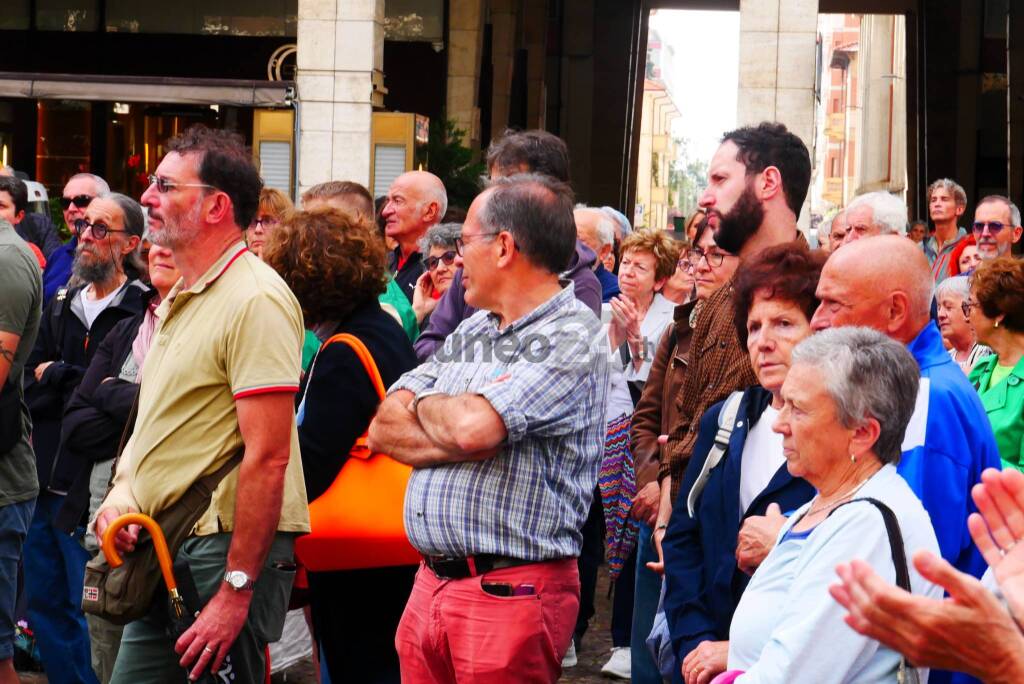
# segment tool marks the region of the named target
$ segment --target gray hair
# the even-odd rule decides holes
[[[128,234],[140,237],[141,238],[146,230],[147,222],[140,204],[132,198],[120,193],[112,192],[108,191],[100,196],[102,199],[109,200],[118,205],[124,217],[124,228]]]
[[[801,341],[792,352],[792,365],[803,364],[821,370],[827,393],[833,401],[839,421],[847,430],[860,426],[873,417],[880,425],[880,433],[873,450],[883,463],[895,463],[899,461],[904,433],[914,411],[920,378],[920,368],[906,347],[875,330],[864,327],[838,327],[825,330]]]
[[[887,234],[891,233],[906,236],[907,230],[907,206],[902,200],[888,192],[878,191],[861,195],[854,199],[846,208],[847,212],[859,206],[866,205],[872,209],[873,215],[872,221],[880,228],[881,234]]]
[[[462,224],[449,222],[431,226],[423,237],[418,242],[419,252],[424,255],[428,255],[429,249],[436,246],[448,250],[455,249],[455,240],[461,236],[462,230]]]
[[[110,188],[107,182],[100,176],[90,173],[77,173],[70,177],[68,181],[83,179],[89,180],[94,184],[96,196],[102,196],[110,193]]]
[[[610,206],[603,206],[600,209],[611,217],[614,222],[618,225],[623,238],[631,234],[633,231],[632,227],[627,217],[621,212],[615,208]]]
[[[596,234],[601,246],[614,245],[615,237],[615,225],[613,221],[612,215],[603,208],[601,209],[590,207],[584,203],[579,203],[574,206],[574,211],[586,211],[591,212],[597,215]]]
[[[962,301],[969,299],[970,290],[969,277],[964,275],[957,275],[945,279],[935,287],[935,298],[940,299],[945,296],[950,296],[958,298]]]
[[[987,203],[996,202],[1003,203],[1009,210],[1012,227],[1016,227],[1021,225],[1021,213],[1019,209],[1008,197],[1001,195],[988,195],[980,200],[977,204],[977,207]]]
[[[930,204],[932,194],[935,190],[941,188],[953,195],[956,205],[961,206],[966,206],[967,202],[966,192],[962,186],[952,179],[946,178],[940,178],[930,184],[928,187],[926,198]]]

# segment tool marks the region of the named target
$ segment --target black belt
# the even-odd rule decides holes
[[[521,559],[489,554],[481,554],[463,558],[454,558],[434,556],[424,556],[424,562],[434,573],[440,579],[462,579],[478,576],[497,569],[513,567],[535,563],[539,561]]]

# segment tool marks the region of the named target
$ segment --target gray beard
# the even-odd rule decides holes
[[[87,283],[103,283],[112,279],[115,273],[115,264],[111,261],[106,261],[86,263],[80,258],[76,258],[73,263],[72,274]]]

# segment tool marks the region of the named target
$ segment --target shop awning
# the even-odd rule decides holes
[[[0,98],[65,99],[99,101],[197,104],[201,105],[210,104],[254,107],[287,105],[286,91],[295,84],[291,81],[258,81],[252,80],[114,76],[0,72]]]

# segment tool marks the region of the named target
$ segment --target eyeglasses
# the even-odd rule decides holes
[[[687,251],[686,258],[693,267],[697,267],[702,259],[706,259],[709,266],[713,268],[721,266],[726,255],[721,252],[707,252],[699,248],[695,248]]]
[[[428,271],[435,271],[441,261],[447,266],[453,265],[457,255],[455,251],[447,251],[439,256],[433,256],[426,258],[425,263]]]
[[[972,226],[973,233],[977,235],[983,235],[987,226],[989,233],[995,235],[1002,231],[1007,226],[1001,222],[995,221],[983,222],[985,221],[975,221]]]
[[[973,302],[969,300],[961,301],[961,309],[965,317],[965,318],[969,318],[972,309],[977,306],[977,302]]]
[[[81,209],[88,207],[94,197],[92,196],[83,194],[72,197],[61,197],[59,201],[63,211],[68,210],[72,203],[78,208]]]
[[[108,233],[125,233],[128,231],[113,229],[101,222],[91,223],[85,219],[78,219],[73,222],[78,235],[80,236],[84,234],[85,230],[91,229],[92,235],[94,239],[101,240],[105,238]]]
[[[487,237],[492,238],[499,234],[496,231],[491,233],[484,233],[476,235],[466,236],[455,238],[455,242],[456,252],[458,256],[464,256],[466,243],[473,239]]]
[[[250,228],[260,227],[265,228],[273,226],[279,223],[278,219],[272,217],[266,216],[268,217],[258,217],[250,224]]]
[[[214,186],[200,183],[176,183],[151,173],[148,177],[150,185],[156,185],[157,191],[162,194],[166,193],[173,189],[188,187],[197,187],[211,189],[216,189]]]

